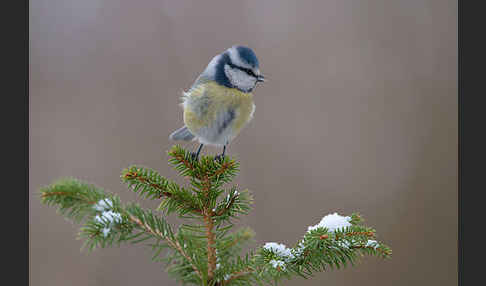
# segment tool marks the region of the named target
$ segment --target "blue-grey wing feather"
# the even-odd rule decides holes
[[[189,130],[185,125],[184,127],[183,127],[179,129],[170,134],[169,138],[172,140],[176,140],[189,141],[195,138],[195,137]]]

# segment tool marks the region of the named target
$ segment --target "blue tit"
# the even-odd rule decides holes
[[[221,155],[216,156],[216,159],[221,159],[225,156],[226,147],[239,133],[242,129],[252,119],[255,109],[252,92],[258,82],[264,82],[266,78],[260,73],[258,60],[252,49],[244,46],[233,46],[211,60],[204,71],[200,74],[187,92],[183,92],[182,101],[184,126],[170,134],[170,139],[186,141],[197,140],[200,144],[196,152],[192,153],[193,158],[197,160],[203,145],[223,146],[223,151]]]

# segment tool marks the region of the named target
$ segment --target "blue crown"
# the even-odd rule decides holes
[[[240,58],[246,62],[251,66],[258,68],[259,66],[259,62],[254,52],[249,48],[245,46],[236,46],[236,49],[240,56]]]

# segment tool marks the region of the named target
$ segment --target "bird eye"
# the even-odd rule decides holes
[[[255,77],[257,77],[251,69],[242,68],[242,70],[248,74],[249,75]]]
[[[230,67],[238,69],[243,71],[249,75],[256,78],[258,77],[253,71],[253,70],[238,66],[233,64],[229,64],[230,66]]]

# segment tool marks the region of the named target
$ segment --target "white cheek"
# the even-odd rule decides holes
[[[248,91],[255,87],[256,81],[255,77],[250,76],[246,73],[238,69],[233,69],[231,68],[227,65],[225,65],[225,72],[231,83],[235,86],[243,90],[247,90]]]

